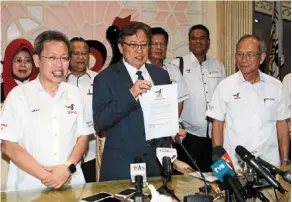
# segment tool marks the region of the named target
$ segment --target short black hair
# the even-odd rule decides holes
[[[150,39],[150,35],[148,30],[144,23],[136,22],[130,22],[130,23],[126,25],[126,26],[122,28],[119,34],[118,43],[122,44],[124,41],[126,36],[127,37],[132,36],[136,34],[139,31],[137,30],[142,30],[145,34],[147,38],[149,44]]]
[[[155,35],[163,35],[165,37],[166,43],[167,45],[168,43],[169,36],[168,34],[163,28],[159,27],[154,27],[152,28],[151,29],[151,37]]]
[[[89,51],[89,46],[87,42],[84,38],[80,37],[73,37],[70,41],[71,43],[76,42],[82,42],[87,45]]]
[[[207,35],[207,39],[210,39],[210,33],[207,27],[201,24],[196,24],[198,25],[195,25],[190,28],[188,34],[190,40],[192,31],[200,29],[198,30],[202,30],[205,31]]]
[[[71,47],[70,42],[66,35],[59,31],[55,30],[48,30],[43,32],[37,36],[34,42],[34,46],[35,52],[37,55],[40,55],[43,50],[44,46],[44,43],[48,41],[61,41],[65,43],[68,49],[68,54],[70,58],[71,56]]]

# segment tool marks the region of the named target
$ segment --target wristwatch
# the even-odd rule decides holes
[[[291,165],[291,164],[290,160],[282,160],[281,163],[281,165],[286,165],[287,166]]]
[[[66,165],[68,170],[71,175],[75,173],[76,172],[76,168],[75,164],[74,164],[70,161],[66,161],[65,164]]]

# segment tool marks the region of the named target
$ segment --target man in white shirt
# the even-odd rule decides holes
[[[244,35],[239,41],[236,46],[236,65],[239,71],[221,82],[217,87],[207,111],[206,115],[213,119],[213,125],[212,136],[213,146],[222,145],[230,155],[236,170],[241,167],[241,159],[236,155],[235,150],[236,146],[240,145],[256,155],[261,157],[272,164],[279,167],[281,158],[281,165],[289,164],[288,157],[289,140],[288,127],[285,120],[289,117],[286,108],[284,93],[281,82],[274,78],[259,71],[259,67],[266,57],[264,42],[254,35]],[[225,122],[225,133],[223,136],[223,130]]]
[[[186,84],[182,76],[179,71],[178,67],[169,62],[165,61],[167,49],[168,42],[168,38],[169,38],[168,34],[163,28],[159,27],[153,27],[155,28],[151,28],[151,39],[149,53],[149,62],[154,65],[157,65],[163,68],[167,71],[168,71],[170,78],[172,82],[177,84],[178,91],[178,103],[179,115],[181,114],[183,107],[183,102],[189,98],[189,95]]]
[[[284,93],[287,100],[286,105],[287,103],[286,109],[289,113],[291,118],[291,73],[287,74],[283,79],[282,84],[283,82]]]
[[[183,75],[183,78],[187,85],[190,96],[190,98],[184,101],[184,105],[181,117],[184,126],[187,132],[187,136],[182,142],[192,157],[197,163],[199,168],[204,172],[211,171],[212,157],[211,130],[211,124],[205,115],[208,105],[212,98],[213,93],[218,83],[226,77],[225,69],[222,63],[206,55],[210,46],[209,30],[203,25],[193,25],[189,31],[189,45],[190,53],[182,57],[182,61],[178,59],[173,60],[172,63],[180,68]],[[179,160],[186,162],[190,165],[193,165],[188,157],[183,150],[178,148],[178,152]]]
[[[69,68],[70,71],[65,80],[66,82],[77,86],[84,101],[84,103],[88,113],[88,119],[92,119],[93,116],[92,111],[93,82],[94,78],[97,74],[97,72],[92,71],[88,69],[89,61],[89,47],[87,43],[83,38],[79,37],[75,37],[70,40],[71,44],[72,51],[72,55]],[[89,143],[88,150],[84,156],[84,161],[82,164],[82,169],[86,182],[96,182],[96,139],[95,134],[89,135]]]
[[[2,150],[11,160],[8,176],[7,185],[7,190],[15,190],[43,188],[48,187],[56,189],[61,187],[66,183],[76,184],[85,183],[84,177],[80,167],[79,162],[87,148],[88,140],[87,135],[93,133],[93,127],[92,120],[86,120],[86,111],[78,89],[72,85],[63,82],[64,79],[68,72],[70,57],[70,43],[66,36],[61,32],[48,30],[37,36],[34,43],[36,53],[33,57],[36,66],[40,72],[38,78],[31,82],[16,87],[9,93],[2,110],[1,129]]]

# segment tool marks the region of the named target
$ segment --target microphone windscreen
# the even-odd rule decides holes
[[[168,172],[171,171],[171,158],[167,156],[164,156],[162,160],[163,167],[164,171]]]
[[[242,146],[238,145],[235,149],[236,153],[243,159],[246,158],[244,157],[250,154],[250,153],[247,149]]]

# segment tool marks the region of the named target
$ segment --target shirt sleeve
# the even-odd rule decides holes
[[[184,80],[182,75],[178,67],[170,63],[166,63],[165,65],[169,74],[170,78],[172,82],[177,84],[178,102],[181,102],[185,100],[189,99],[189,94],[186,83]]]
[[[80,112],[77,121],[78,132],[79,136],[84,135],[88,135],[95,134],[95,131],[93,123],[93,118],[92,113],[90,113],[88,108],[86,106],[83,99],[82,99],[80,95],[80,100],[81,104],[80,107]]]
[[[221,87],[223,86],[219,84],[216,88],[211,101],[209,105],[207,110],[206,115],[207,116],[220,121],[224,121],[225,120],[226,108],[226,103],[223,98],[222,90],[220,89],[224,89]]]
[[[291,118],[291,80],[289,78],[290,75],[288,75],[284,77],[283,82],[283,91],[285,98],[285,104],[286,104],[285,108],[289,114]]]
[[[291,111],[287,109],[287,99],[284,92],[284,88],[282,84],[281,84],[279,92],[279,102],[277,104],[277,120],[283,120],[287,119],[291,117],[290,112]]]
[[[13,89],[8,95],[5,101],[1,111],[1,128],[0,139],[18,143],[20,139],[22,134],[19,121],[20,123],[18,112],[18,102],[21,102],[20,97],[15,89]]]

